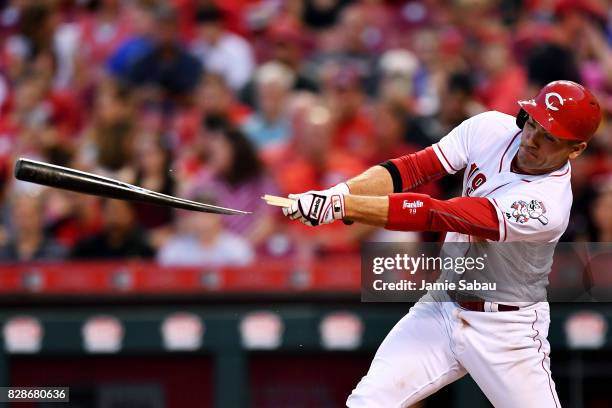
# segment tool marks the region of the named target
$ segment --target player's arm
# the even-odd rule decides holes
[[[364,172],[346,182],[351,194],[359,195],[378,196],[383,196],[393,192],[393,181],[390,173],[385,168],[380,165],[377,165],[370,168]]]
[[[416,153],[391,160],[373,168],[345,183],[341,183],[326,190],[318,191],[310,191],[300,194],[290,194],[289,197],[295,200],[294,204],[283,209],[283,213],[292,220],[297,220],[307,225],[315,226],[332,222],[339,219],[354,220],[345,214],[345,196],[382,196],[380,200],[385,200],[387,194],[403,192],[448,174],[453,174],[466,166],[469,160],[470,136],[478,133],[472,126],[481,119],[477,116],[464,122],[434,145]],[[367,214],[355,214],[355,220],[374,225],[386,225],[380,217],[385,217],[383,201],[371,201],[373,208],[360,211],[375,211],[366,222],[362,217]]]
[[[361,174],[347,181],[348,187],[352,195],[386,196],[387,194],[396,193],[413,189],[423,184],[440,178],[447,174],[447,173],[431,146],[415,153],[406,155],[387,161],[376,166],[372,167]]]
[[[437,200],[427,195],[412,193],[399,193],[381,197],[348,195],[344,197],[344,217],[351,220],[358,222],[394,230],[417,231],[456,232],[480,237],[492,240],[499,240],[500,235],[498,217],[495,209],[488,199],[480,197],[460,197],[449,200]]]
[[[371,197],[380,196],[384,198],[389,194],[412,189],[420,185],[440,178],[444,175],[448,174],[432,146],[418,152],[402,156],[385,162],[371,168],[344,183],[341,183],[326,190],[318,191],[311,191],[301,194],[290,194],[289,198],[296,199],[294,205],[283,209],[283,213],[291,219],[300,221],[308,225],[314,226],[331,222],[341,216],[344,203],[344,196],[367,196]]]

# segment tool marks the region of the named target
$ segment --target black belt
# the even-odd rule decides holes
[[[457,292],[458,291],[446,291],[450,298],[462,308],[470,311],[485,312],[485,305],[486,301],[476,296]],[[520,309],[518,306],[495,303],[497,307],[497,311],[501,312],[508,311],[517,311]]]

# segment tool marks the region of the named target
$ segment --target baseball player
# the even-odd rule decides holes
[[[567,227],[572,201],[570,161],[583,152],[601,120],[600,106],[592,93],[579,84],[568,81],[555,81],[545,86],[534,99],[519,101],[520,111],[516,118],[493,110],[468,119],[435,144],[421,151],[387,161],[346,182],[322,191],[311,191],[289,196],[296,201],[283,211],[286,216],[312,226],[347,220],[403,231],[446,231],[445,242],[526,242],[530,245],[556,243]],[[407,407],[469,373],[495,407],[560,407],[550,369],[548,334],[550,318],[545,295],[553,252],[547,252],[544,260],[538,251],[513,252],[513,245],[488,245],[505,260],[495,272],[506,280],[507,302],[500,296],[488,299],[458,292],[427,293],[394,327],[380,346],[367,373],[352,392],[347,401],[347,407]],[[464,173],[462,196],[445,201],[408,191],[418,186],[463,169]],[[543,301],[515,302],[524,291],[540,296]]]

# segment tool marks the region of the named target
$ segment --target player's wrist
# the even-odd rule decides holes
[[[346,182],[342,182],[337,184],[330,188],[329,187],[329,191],[333,191],[332,192],[337,194],[346,195],[350,194],[350,189],[347,183]]]
[[[379,227],[385,227],[386,223],[388,211],[388,196],[365,196],[349,194],[349,195],[344,196],[345,202],[345,216],[343,220],[345,224],[352,221]]]
[[[328,189],[333,192],[332,196],[333,216],[334,220],[345,220],[346,216],[346,198],[350,193],[350,188],[346,182],[342,182]]]

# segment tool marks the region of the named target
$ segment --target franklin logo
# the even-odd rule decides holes
[[[423,207],[424,203],[420,200],[412,201],[404,200],[403,202],[402,209],[414,209]]]
[[[554,111],[558,111],[559,107],[553,105],[551,100],[549,99],[553,98],[558,100],[560,106],[564,106],[564,101],[561,95],[555,92],[550,92],[552,93],[547,93],[545,96],[545,101],[546,107],[550,110]]]
[[[318,219],[322,204],[323,204],[324,200],[324,198],[320,196],[315,196],[311,212],[311,216]]]

